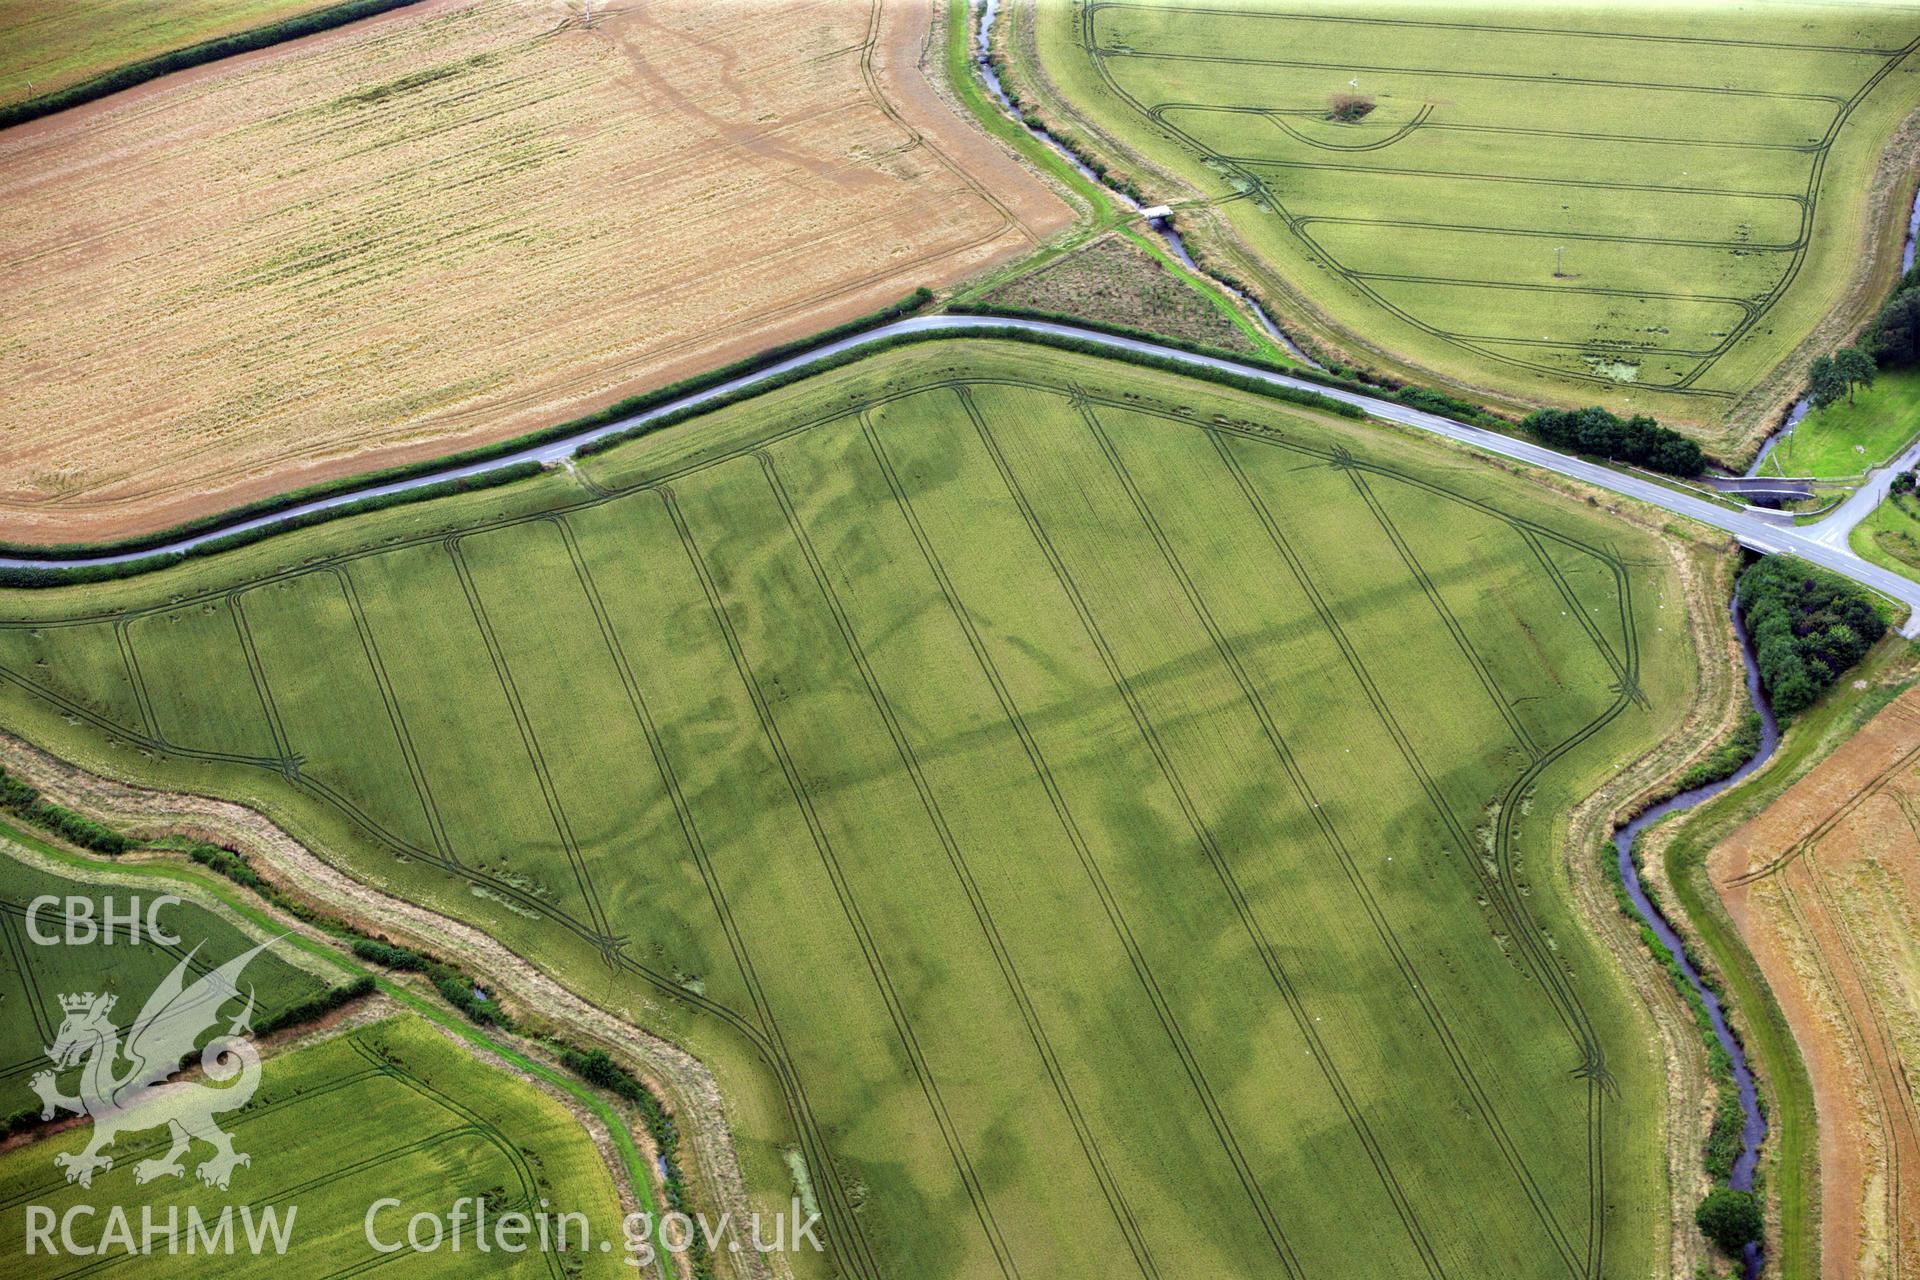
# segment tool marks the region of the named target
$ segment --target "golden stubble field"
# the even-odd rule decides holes
[[[0,539],[48,543],[136,534],[319,480],[522,433],[834,323],[1013,255],[1068,223],[1070,211],[933,92],[940,54],[929,1],[800,0],[775,4],[666,0],[581,7],[543,0],[440,1],[179,76],[0,136],[0,441]]]
[[[1905,693],[1712,853],[1710,876],[1780,1003],[1813,1080],[1819,1131],[1823,1273],[1838,1280],[1909,1275],[1920,1265],[1920,1116],[1913,1093],[1920,1084],[1920,690]]]

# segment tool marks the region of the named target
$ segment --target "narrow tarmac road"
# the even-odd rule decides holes
[[[1894,472],[1920,463],[1920,444],[1871,477],[1858,493],[1818,523],[1797,527],[1780,517],[1732,509],[1654,481],[1512,437],[1386,400],[1223,359],[1057,323],[984,316],[934,315],[905,319],[829,343],[763,369],[614,422],[496,458],[330,496],[185,537],[141,551],[59,557],[0,557],[0,568],[66,568],[129,562],[191,549],[235,533],[267,529],[360,500],[482,474],[529,461],[555,466],[572,457],[583,444],[733,393],[846,352],[910,333],[948,333],[958,336],[983,330],[1014,329],[1051,335],[1312,392],[1359,406],[1371,416],[1469,444],[1487,453],[1538,467],[1721,529],[1752,550],[1766,554],[1791,554],[1841,574],[1907,606],[1910,613],[1901,633],[1920,637],[1920,583],[1865,561],[1849,548],[1848,533],[1884,498]]]

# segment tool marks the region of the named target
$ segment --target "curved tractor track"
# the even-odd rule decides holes
[[[1834,142],[1858,105],[1920,46],[1920,38],[1896,48],[1798,45],[1711,37],[1660,36],[1417,20],[1193,9],[1187,13],[1284,21],[1301,18],[1377,26],[1489,31],[1624,41],[1715,45],[1854,55],[1879,61],[1851,93],[1794,93],[1780,90],[1406,65],[1151,50],[1103,43],[1098,27],[1102,12],[1140,7],[1123,2],[1083,5],[1079,27],[1080,49],[1114,98],[1220,172],[1230,174],[1275,215],[1315,261],[1392,317],[1476,357],[1562,380],[1615,388],[1614,378],[1530,357],[1528,352],[1603,353],[1634,359],[1683,361],[1691,366],[1671,380],[1647,380],[1648,387],[1725,401],[1737,398],[1733,390],[1698,386],[1717,363],[1760,325],[1800,275],[1815,222],[1823,173]],[[1111,64],[1129,59],[1361,75],[1408,75],[1429,78],[1702,95],[1707,101],[1790,101],[1822,104],[1833,111],[1821,137],[1809,143],[1731,141],[1448,123],[1432,119],[1433,104],[1424,104],[1406,124],[1385,138],[1349,145],[1311,136],[1290,125],[1284,117],[1306,113],[1227,103],[1146,102],[1124,85]],[[1643,192],[1666,196],[1735,197],[1788,203],[1797,211],[1798,234],[1777,243],[1455,223],[1416,218],[1319,216],[1293,207],[1276,185],[1275,173],[1315,169],[1471,183],[1517,184],[1566,190]],[[1786,255],[1786,262],[1769,288],[1751,297],[1736,297],[1679,289],[1624,289],[1568,283],[1533,284],[1368,270],[1349,262],[1315,238],[1313,226],[1354,225],[1629,245],[1640,244]],[[1425,132],[1537,134],[1557,139],[1796,152],[1809,156],[1805,185],[1796,190],[1739,190],[1674,181],[1643,183],[1343,162],[1340,155],[1379,151]],[[1392,284],[1492,289],[1717,306],[1738,318],[1712,331],[1718,340],[1705,345],[1634,344],[1613,339],[1583,344],[1563,336],[1524,337],[1451,329],[1392,299],[1380,286]],[[1238,114],[1263,118],[1285,136],[1324,154],[1320,160],[1224,152],[1175,119],[1181,112]]]

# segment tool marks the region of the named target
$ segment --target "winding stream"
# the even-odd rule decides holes
[[[1751,1190],[1760,1147],[1767,1131],[1750,1065],[1727,1021],[1719,997],[1702,979],[1674,930],[1650,900],[1632,856],[1633,846],[1640,833],[1670,814],[1689,810],[1729,789],[1759,768],[1770,758],[1779,741],[1778,725],[1762,693],[1750,641],[1735,604],[1730,606],[1730,620],[1738,638],[1745,667],[1748,695],[1763,724],[1761,738],[1756,754],[1726,779],[1682,793],[1651,807],[1616,832],[1614,840],[1618,868],[1632,906],[1703,1003],[1717,1041],[1729,1057],[1743,1115],[1740,1153],[1730,1174],[1729,1185],[1738,1190]],[[1751,1244],[1743,1259],[1748,1280],[1757,1279],[1765,1262],[1760,1245]]]
[[[1811,402],[1803,396],[1794,405],[1782,425],[1763,442],[1751,465],[1744,474],[1749,477],[1757,476],[1769,453],[1809,412]],[[1920,236],[1920,188],[1917,188],[1906,231],[1901,261],[1903,274],[1913,268],[1916,255],[1916,238]]]
[[[978,9],[978,22],[975,34],[974,62],[987,89],[1009,118],[1072,165],[1083,178],[1099,186],[1114,200],[1137,215],[1145,208],[1125,192],[1102,179],[1069,148],[1045,129],[1028,122],[1014,105],[990,60],[990,35],[997,18],[1000,0],[985,0]],[[1170,252],[1189,270],[1201,276],[1246,307],[1270,337],[1298,361],[1314,369],[1324,368],[1279,328],[1266,310],[1251,296],[1200,268],[1167,218],[1155,218],[1147,224],[1164,240]]]

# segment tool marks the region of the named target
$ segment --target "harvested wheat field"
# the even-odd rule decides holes
[[[1067,223],[1070,211],[934,93],[929,4],[820,0],[746,6],[663,0],[581,9],[541,2],[431,3],[192,72],[0,135],[0,386],[0,539],[50,543],[138,534],[305,484],[518,434],[814,331],[1010,256]]]
[[[1710,876],[1781,1003],[1814,1082],[1820,1140],[1822,1252],[1828,1277],[1903,1276],[1920,1269],[1920,1125],[1913,1091],[1920,1082],[1920,689],[1907,692],[1712,854]]]

